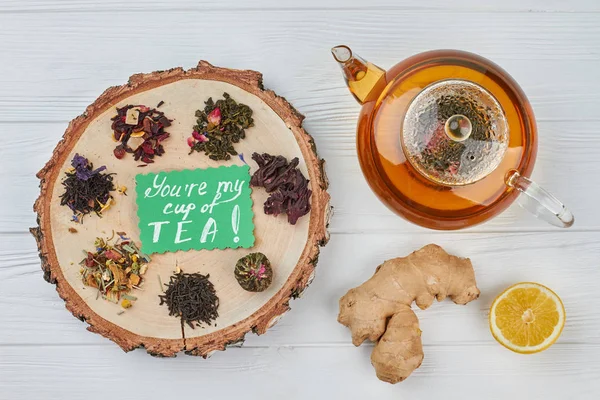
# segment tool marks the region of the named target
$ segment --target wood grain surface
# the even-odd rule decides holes
[[[331,399],[483,399],[595,399],[600,391],[600,314],[595,303],[600,279],[600,213],[599,209],[600,143],[600,1],[512,0],[499,1],[333,0],[183,1],[149,0],[144,3],[109,0],[0,0],[0,167],[0,399],[106,399],[106,389],[124,398],[172,398],[201,395],[208,399],[248,398]],[[226,67],[259,70],[265,75],[265,86],[284,96],[307,117],[303,126],[314,136],[321,157],[326,159],[333,207],[330,243],[322,252],[315,280],[301,300],[291,302],[292,311],[264,336],[248,335],[244,348],[232,348],[207,360],[184,356],[166,360],[151,358],[141,351],[125,354],[107,340],[91,334],[65,310],[53,287],[43,281],[34,242],[26,229],[36,224],[32,206],[38,192],[35,173],[42,167],[70,121],[107,87],[124,82],[132,73],[180,66],[192,68],[200,57]],[[432,48],[455,48],[476,52],[500,64],[520,83],[532,104],[539,124],[539,155],[532,178],[566,203],[576,216],[575,226],[566,232],[543,224],[515,205],[493,221],[468,230],[450,233],[429,231],[410,224],[393,215],[372,195],[360,172],[354,145],[355,123],[359,108],[347,91],[328,48],[343,42],[362,56],[385,68],[408,56]],[[433,241],[455,254],[472,258],[482,298],[462,308],[442,302],[419,314],[426,356],[423,366],[407,381],[394,387],[377,381],[369,361],[370,348],[353,348],[348,331],[336,322],[338,297],[370,276],[380,261],[407,253]],[[490,301],[506,286],[525,279],[547,284],[563,298],[568,316],[565,329],[557,344],[539,355],[524,356],[510,353],[495,342],[486,326]]]

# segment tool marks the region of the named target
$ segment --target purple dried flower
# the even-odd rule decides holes
[[[106,169],[105,165],[95,170],[93,170],[87,158],[83,157],[76,153],[71,163],[71,164],[75,169],[76,177],[81,180],[86,181],[94,175]]]
[[[250,182],[254,186],[261,186],[265,188],[267,192],[271,194],[264,204],[264,212],[268,215],[276,215],[286,213],[290,224],[295,225],[298,219],[307,214],[310,210],[310,199],[312,192],[309,188],[308,181],[297,167],[299,163],[298,158],[295,158],[288,164],[286,159],[281,156],[272,156],[268,154],[262,154],[254,153],[252,157],[260,167],[253,175]]]
[[[280,175],[287,164],[287,160],[282,156],[272,156],[265,153],[263,154],[253,153],[252,158],[258,165],[259,169],[255,172],[251,178],[250,183],[253,186],[265,187],[268,193],[275,189],[271,186],[274,180]]]
[[[76,153],[71,163],[72,167],[76,169],[81,168],[86,168],[88,165],[88,159]]]

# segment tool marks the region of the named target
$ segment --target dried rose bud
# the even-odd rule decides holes
[[[208,142],[209,140],[207,136],[203,133],[200,133],[195,130],[192,133],[193,138],[197,140],[201,143]]]
[[[207,115],[207,119],[209,123],[215,125],[219,125],[221,121],[221,113],[220,108],[217,107]]]
[[[123,145],[119,145],[117,146],[116,146],[113,152],[115,156],[117,159],[121,159],[125,156],[126,152],[126,150],[124,146]]]
[[[204,135],[195,130],[192,133],[192,137],[197,140],[201,140],[201,139]]]
[[[266,256],[262,253],[256,252],[257,253],[252,253],[238,260],[235,267],[234,274],[239,284],[244,290],[252,292],[261,292],[267,289],[272,282],[273,277],[273,273],[270,262]]]
[[[196,145],[196,140],[195,142],[194,137],[188,137],[187,142],[188,146],[190,147],[194,147],[195,143]]]

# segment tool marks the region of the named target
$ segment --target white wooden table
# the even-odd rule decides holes
[[[120,2],[113,0],[0,0],[0,305],[0,399],[271,398],[304,399],[472,399],[592,399],[600,394],[600,210],[598,182],[600,171],[600,1],[596,0],[432,0],[337,0],[220,0],[155,0]],[[45,164],[70,119],[81,113],[106,87],[123,83],[131,73],[195,65],[200,57],[220,66],[255,69],[264,73],[265,84],[290,100],[307,117],[305,127],[312,133],[326,162],[336,214],[331,225],[331,241],[322,254],[315,281],[302,298],[291,303],[292,311],[264,337],[249,335],[243,348],[232,348],[207,360],[181,355],[174,359],[156,359],[139,350],[126,354],[106,339],[88,332],[66,309],[52,286],[43,281],[33,238],[27,232],[36,222],[31,206],[38,193],[36,172]],[[522,85],[536,112],[540,135],[538,162],[533,177],[563,200],[577,216],[572,230],[555,229],[533,219],[516,205],[492,222],[465,231],[445,233],[418,228],[393,215],[370,193],[355,156],[355,123],[359,108],[347,91],[328,48],[344,42],[366,58],[385,68],[414,53],[437,48],[457,48],[475,52],[498,62]],[[472,258],[482,297],[464,308],[445,302],[419,313],[426,360],[408,381],[394,386],[377,381],[368,359],[372,347],[352,347],[348,330],[336,322],[338,297],[370,276],[379,262],[411,251],[433,241],[453,253]],[[495,343],[486,324],[490,301],[507,285],[528,279],[553,287],[566,304],[567,325],[557,344],[539,355],[516,355]]]

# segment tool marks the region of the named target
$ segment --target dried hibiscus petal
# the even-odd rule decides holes
[[[290,201],[287,210],[288,222],[293,225],[295,225],[298,219],[303,216],[307,214],[310,210],[310,205],[309,200],[312,193],[308,187],[299,190],[297,194],[297,199]]]
[[[286,197],[279,190],[268,197],[264,204],[264,210],[265,214],[270,215],[274,215],[276,216],[280,214],[285,212],[286,207],[285,205],[286,201]]]
[[[153,144],[149,141],[145,141],[142,145],[142,149],[145,154],[152,155],[156,152],[154,152]]]
[[[106,257],[107,258],[111,260],[116,261],[120,260],[123,257],[115,251],[113,250],[106,250],[104,254]]]
[[[309,188],[308,181],[297,167],[299,163],[298,158],[294,158],[289,164],[284,156],[273,156],[265,153],[263,154],[254,153],[251,158],[258,164],[259,168],[252,176],[250,182],[252,186],[264,187],[267,192],[271,193],[264,204],[264,212],[268,215],[272,215],[287,214],[289,224],[295,225],[299,218],[309,213],[310,209],[310,199],[312,192]]]
[[[159,123],[164,127],[169,127],[171,124],[171,120],[170,120],[164,116],[163,116],[159,118]]]
[[[170,135],[170,134],[166,132],[161,135],[155,137],[155,138],[157,142],[161,142],[168,138]]]
[[[251,178],[250,183],[252,186],[269,187],[279,174],[280,169],[286,166],[287,160],[282,156],[272,156],[266,153],[262,154],[254,153],[252,156],[260,168],[255,172]],[[268,189],[267,188],[267,192],[273,191]]]

